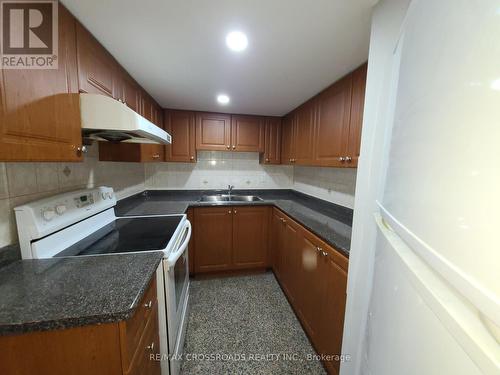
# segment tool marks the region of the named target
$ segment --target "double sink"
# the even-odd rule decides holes
[[[215,203],[220,202],[254,202],[263,201],[263,199],[257,196],[251,195],[243,195],[223,194],[216,195],[203,195],[199,200],[199,202],[211,202]]]

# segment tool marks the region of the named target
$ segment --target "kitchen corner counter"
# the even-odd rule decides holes
[[[276,207],[301,224],[348,257],[349,255],[352,227],[352,210],[293,190],[281,189],[274,190],[234,190],[233,195],[257,195],[264,201],[250,202],[199,202],[202,195],[221,194],[221,191],[182,190],[148,190],[119,201],[115,208],[116,216],[176,214],[185,213],[189,207],[221,206],[226,205],[234,206],[241,205],[270,205]]]
[[[0,335],[19,334],[34,331],[61,329],[94,324],[115,322],[127,319],[132,316],[151,280],[163,256],[163,252],[152,252],[150,253],[110,255],[67,258],[59,258],[17,261],[0,269]]]

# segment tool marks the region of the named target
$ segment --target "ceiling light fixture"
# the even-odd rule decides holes
[[[240,52],[246,49],[248,45],[248,41],[247,37],[243,32],[237,31],[233,31],[229,33],[228,33],[226,37],[226,44],[230,50],[237,52]]]
[[[217,97],[217,102],[222,105],[227,105],[230,101],[230,99],[228,95],[224,94],[219,94]]]

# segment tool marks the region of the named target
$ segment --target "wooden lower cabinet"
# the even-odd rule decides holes
[[[318,353],[325,356],[330,356],[330,360],[322,361],[330,374],[338,374],[340,363],[337,356],[341,355],[341,348],[346,298],[347,276],[348,259],[302,226],[274,207],[271,215],[270,254],[271,264],[275,274],[311,341]]]
[[[232,221],[233,219],[231,207],[226,206],[224,207],[214,207],[194,208],[195,258],[195,273],[229,270],[231,268],[232,248]]]
[[[194,208],[195,257],[194,266],[196,274],[200,273],[218,271],[228,271],[241,269],[264,268],[268,266],[268,232],[269,206],[225,206],[223,207],[200,207]]]
[[[156,279],[153,279],[135,313],[129,320],[116,323],[98,324],[67,329],[35,332],[18,335],[0,337],[0,374],[30,375],[35,374],[66,375],[86,375],[90,374],[101,375],[160,375],[160,361],[150,360],[150,355],[156,354],[159,347],[159,337],[158,306],[156,292]]]
[[[267,267],[268,263],[267,245],[268,241],[268,207],[251,206],[245,207],[233,207],[233,256],[232,261],[234,268],[262,268]]]

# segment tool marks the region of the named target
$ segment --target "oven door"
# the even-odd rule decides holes
[[[177,245],[163,262],[164,266],[166,297],[166,304],[168,328],[168,343],[170,358],[170,371],[172,375],[178,374],[181,361],[177,359],[182,353],[185,335],[187,308],[189,289],[189,278],[188,245],[191,235],[191,223],[186,219],[180,240]]]

